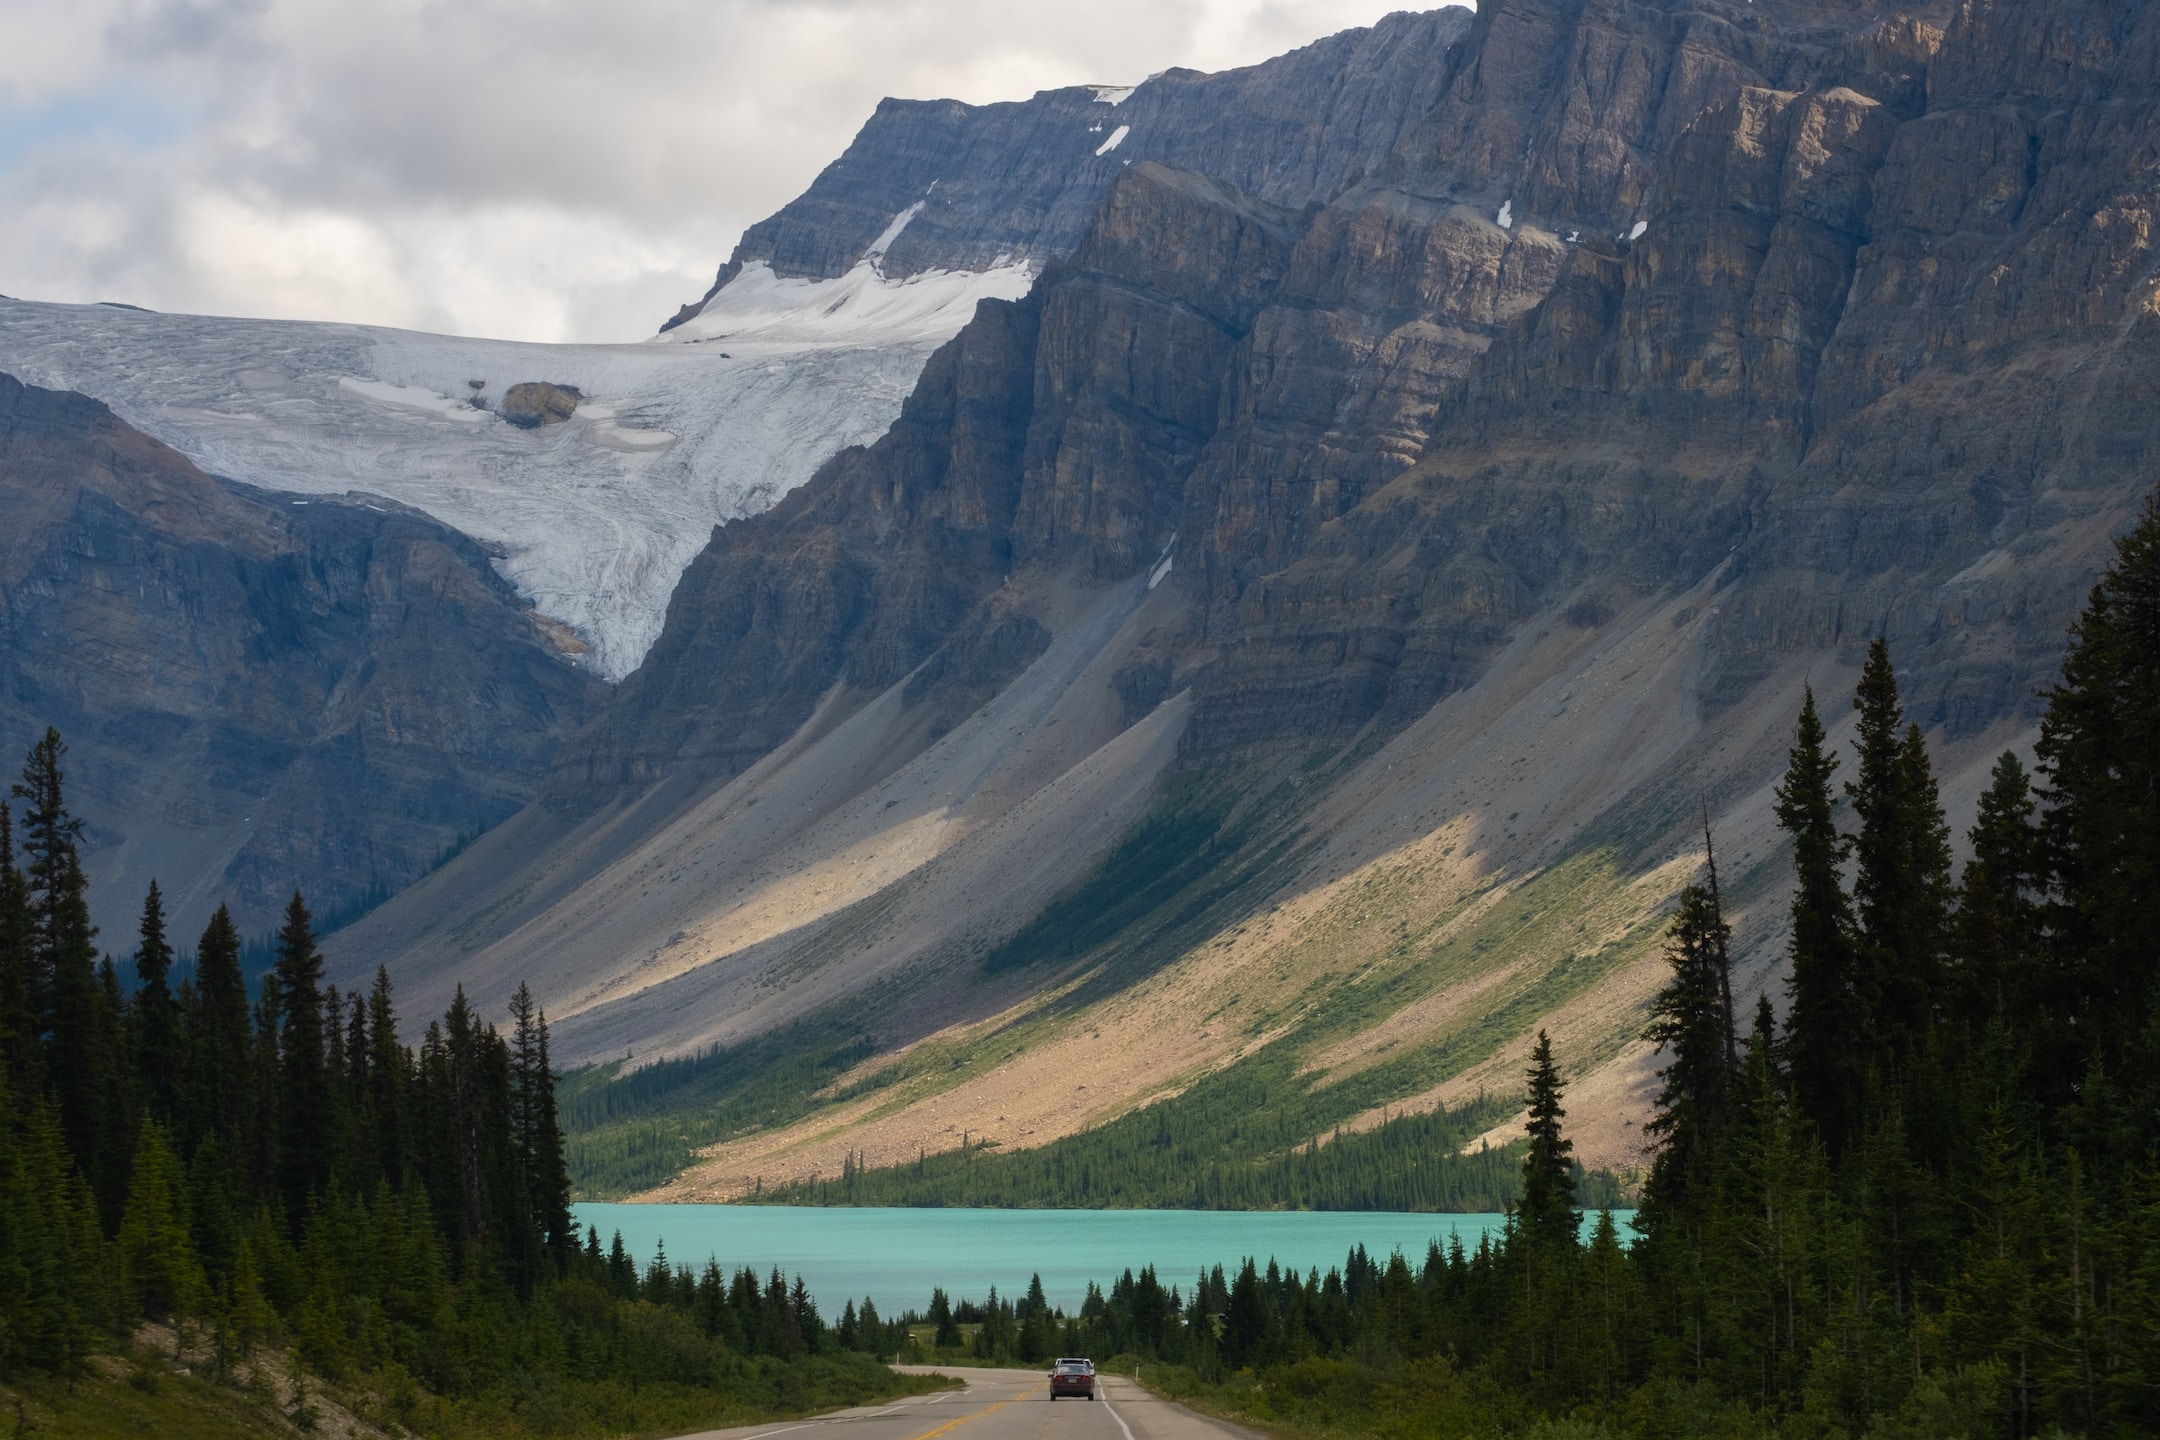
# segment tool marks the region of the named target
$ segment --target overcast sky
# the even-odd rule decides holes
[[[1174,64],[1211,70],[1246,64],[1405,6],[1361,0],[458,0],[0,0],[0,293],[33,300],[129,302],[163,310],[358,321],[534,340],[639,339],[704,287],[742,229],[801,191],[885,95],[991,101],[1076,82],[1131,82]]]

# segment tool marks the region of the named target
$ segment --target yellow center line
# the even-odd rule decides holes
[[[953,1420],[913,1438],[913,1440],[933,1440],[974,1419],[994,1412],[1007,1406],[1012,1401],[1000,1401],[981,1410],[958,1417]]]

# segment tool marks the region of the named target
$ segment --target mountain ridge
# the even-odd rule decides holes
[[[1804,681],[1832,694],[1867,639],[1888,635],[1960,806],[1997,749],[2026,742],[2066,624],[2150,474],[2153,359],[2143,67],[2160,22],[2115,4],[2042,28],[2010,7],[1683,0],[1514,0],[1482,7],[1440,79],[1440,99],[1379,168],[1248,256],[1225,243],[1264,203],[1135,163],[1112,187],[1072,263],[1046,268],[1027,300],[985,309],[926,372],[911,421],[700,557],[632,715],[619,711],[569,754],[555,794],[595,777],[682,796],[674,855],[733,832],[768,762],[645,738],[683,721],[728,736],[759,705],[795,757],[829,753],[829,807],[958,752],[957,730],[877,728],[881,768],[856,790],[839,778],[857,718],[937,709],[939,654],[974,653],[1024,595],[1151,586],[1140,612],[1097,657],[1105,735],[1176,728],[1172,762],[1132,774],[1158,817],[1184,784],[1222,787],[1233,813],[1285,794],[1281,823],[1243,842],[1245,889],[1189,921],[1143,920],[1029,986],[977,966],[1036,902],[903,925],[963,862],[932,846],[915,870],[826,896],[816,921],[744,929],[731,900],[626,838],[620,869],[581,892],[580,964],[620,976],[602,1004],[566,1004],[565,1053],[673,1055],[817,1018],[869,1028],[878,1046],[797,1123],[729,1139],[668,1195],[723,1196],[753,1181],[836,1173],[847,1145],[888,1161],[971,1134],[1040,1145],[1285,1044],[1326,1074],[1366,1075],[1377,1105],[1452,1103],[1505,1076],[1531,1023],[1549,1025],[1579,1080],[1585,1154],[1624,1162],[1649,1079],[1638,1011],[1657,975],[1656,918],[1699,854],[1703,805],[1731,853],[1748,991],[1776,990],[1781,904],[1768,794]],[[1505,953],[1513,905],[1578,873],[1598,877],[1575,903],[1606,918],[1572,950],[1557,932],[1496,976],[1462,966],[1457,942]],[[527,929],[410,949],[414,975],[480,977],[556,932],[541,906]],[[795,841],[831,866],[898,842],[899,830],[834,828],[806,809]],[[1073,622],[1036,610],[1049,649],[1000,649],[975,686],[1025,685]],[[1036,854],[1070,896],[1111,849],[1098,831]],[[1396,999],[1340,1032],[1321,996],[1384,974]],[[2030,137],[2028,174],[1968,141],[1975,124]],[[851,573],[881,577],[863,623],[831,623]],[[910,1069],[924,1046],[980,1073]],[[754,636],[768,659],[745,667],[720,659]],[[1232,1034],[1165,1021],[1226,1011]]]

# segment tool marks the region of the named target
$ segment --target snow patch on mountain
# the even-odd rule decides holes
[[[865,252],[864,260],[874,260],[885,255],[891,245],[922,210],[926,201],[918,200],[896,215],[884,231],[874,239]]]
[[[836,279],[779,277],[764,260],[751,261],[691,319],[665,333],[654,344],[681,346],[726,340],[732,348],[750,343],[805,348],[857,345],[873,339],[880,344],[940,344],[968,321],[982,298],[1017,299],[1033,284],[1033,270],[1024,262],[1002,264],[981,272],[931,270],[900,279],[887,278],[873,261],[920,206],[906,210],[860,263]]]
[[[1021,295],[1031,279],[1024,264],[977,275],[928,274],[889,282],[868,266],[821,286],[747,274],[716,296],[713,314],[654,343],[556,346],[452,337],[352,325],[218,318],[0,300],[0,369],[36,385],[82,391],[211,472],[266,489],[309,495],[376,494],[418,508],[480,541],[518,591],[543,614],[571,626],[590,648],[581,661],[613,680],[635,668],[662,629],[669,594],[716,524],[766,509],[841,447],[872,442],[890,426],[931,352],[967,322],[979,297]],[[527,380],[575,387],[585,397],[569,420],[528,431],[492,413],[507,388]],[[727,337],[727,345],[669,342]]]

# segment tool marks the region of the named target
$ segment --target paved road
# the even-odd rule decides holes
[[[703,1432],[681,1440],[762,1440],[766,1437],[792,1436],[794,1440],[1253,1440],[1251,1434],[1154,1397],[1125,1378],[1098,1376],[1101,1399],[1049,1401],[1047,1371],[954,1368],[942,1371],[966,1382],[966,1389],[904,1399],[879,1406],[845,1410],[809,1419]],[[921,1372],[935,1367],[904,1367]]]

